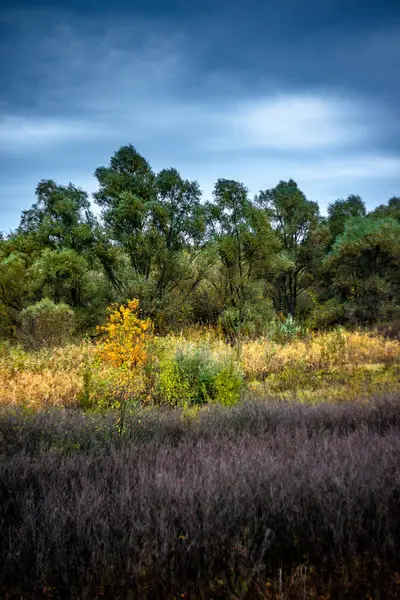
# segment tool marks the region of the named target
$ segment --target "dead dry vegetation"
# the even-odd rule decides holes
[[[394,599],[399,597],[400,523],[400,414],[398,397],[394,395],[364,403],[321,404],[315,406],[277,401],[244,403],[232,408],[210,407],[190,418],[178,410],[143,409],[130,412],[121,431],[112,412],[104,415],[61,410],[34,412],[0,410],[0,589],[2,598],[142,598],[146,599],[207,598],[311,599],[344,598]]]
[[[130,375],[132,388],[131,399],[142,404],[179,404],[179,398],[184,399],[184,385],[168,380],[173,378],[171,361],[176,354],[192,356],[194,364],[191,368],[201,370],[202,359],[222,366],[232,364],[243,377],[242,391],[258,396],[273,395],[288,399],[295,397],[304,401],[312,402],[353,399],[398,390],[400,386],[400,342],[395,339],[388,339],[374,333],[340,330],[312,335],[285,343],[277,343],[265,338],[243,342],[240,355],[213,332],[195,330],[182,336],[172,335],[154,339],[152,350],[156,355],[151,363],[136,364]],[[22,405],[37,409],[54,406],[65,407],[78,407],[82,405],[82,398],[88,398],[92,407],[112,404],[112,388],[116,381],[122,379],[121,370],[110,361],[98,361],[95,356],[95,346],[89,342],[58,348],[27,352],[20,346],[3,345],[0,349],[0,405]],[[169,402],[165,387],[178,386]],[[165,383],[164,388],[159,386],[160,380]]]

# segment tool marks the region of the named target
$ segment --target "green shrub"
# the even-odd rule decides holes
[[[206,344],[196,344],[188,342],[180,345],[172,356],[164,355],[160,361],[159,388],[161,400],[171,405],[185,404],[192,405],[203,405],[209,403],[219,403],[225,405],[232,405],[238,401],[243,385],[243,377],[234,361],[226,358],[219,358],[213,355]]]
[[[221,314],[218,320],[218,328],[220,332],[227,340],[232,342],[236,341],[240,338],[247,339],[254,339],[259,336],[265,335],[268,330],[268,325],[271,321],[274,314],[271,302],[267,299],[263,299],[257,302],[250,302],[245,304],[241,311],[236,307],[230,307],[225,309]]]
[[[239,400],[240,394],[243,387],[243,376],[233,361],[232,361],[219,370],[213,383],[213,388],[215,392],[215,397],[213,401],[225,406],[232,406]]]
[[[336,298],[332,298],[322,303],[316,302],[314,310],[309,318],[309,323],[312,329],[325,329],[339,323],[343,322],[345,315],[345,309],[343,304]]]
[[[232,342],[237,339],[238,335],[238,331],[240,326],[240,320],[239,309],[233,307],[229,307],[224,310],[220,316],[218,320],[218,326],[219,330],[225,337],[228,341]]]
[[[74,328],[74,312],[68,305],[61,303],[57,304],[46,298],[28,307],[21,312],[21,326],[22,338],[25,346],[29,348],[36,349],[44,347],[53,347],[62,346],[71,341]]]
[[[301,326],[293,319],[292,315],[289,314],[284,321],[281,320],[273,321],[270,327],[269,337],[274,341],[279,343],[283,343],[290,342],[301,334]]]

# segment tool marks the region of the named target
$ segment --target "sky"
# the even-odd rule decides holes
[[[97,187],[93,173],[98,166],[106,165],[118,147],[131,143],[158,170],[175,166],[185,178],[199,180],[206,201],[212,198],[212,188],[218,178],[241,180],[252,194],[275,185],[281,180],[295,179],[308,198],[318,202],[324,214],[329,203],[352,194],[360,194],[369,209],[400,193],[400,6],[399,0],[302,0],[114,0],[66,0],[34,2],[3,0],[0,12],[0,232],[17,228],[21,212],[35,202],[35,188],[40,179],[53,179],[64,186],[70,182],[93,194]]]

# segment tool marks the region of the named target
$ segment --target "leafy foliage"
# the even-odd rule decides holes
[[[340,298],[345,304],[345,312],[350,320],[354,322],[372,323],[382,319],[388,319],[396,317],[399,311],[398,301],[400,289],[399,267],[400,263],[400,224],[393,219],[353,218],[347,222],[345,229],[342,235],[337,238],[331,252],[325,260],[325,267],[332,275],[332,283]]]
[[[333,242],[339,235],[343,234],[347,221],[353,217],[364,217],[366,214],[365,204],[359,196],[351,195],[345,200],[338,200],[329,205],[328,210],[328,226],[332,236]]]
[[[102,212],[98,217],[92,213],[88,193],[72,184],[61,185],[50,179],[40,181],[36,189],[36,203],[22,213],[20,224],[16,231],[0,237],[0,336],[15,340],[20,334],[22,310],[46,297],[57,303],[66,303],[75,311],[77,332],[94,336],[96,326],[104,322],[107,306],[113,303],[124,304],[130,297],[139,299],[142,317],[151,319],[158,333],[178,332],[194,324],[201,324],[218,328],[231,343],[240,346],[245,338],[266,335],[281,313],[305,327],[328,327],[340,324],[375,325],[382,320],[388,327],[399,319],[399,197],[394,197],[368,214],[363,200],[357,194],[335,201],[328,208],[328,218],[321,217],[317,202],[308,198],[293,179],[283,181],[251,198],[245,184],[239,181],[219,178],[215,184],[212,199],[204,202],[198,182],[184,178],[175,168],[168,168],[155,172],[148,161],[130,144],[115,151],[108,164],[95,169],[98,189],[92,196]]]
[[[142,368],[150,358],[149,350],[153,332],[153,325],[149,319],[143,320],[138,317],[139,300],[130,300],[124,305],[110,307],[106,325],[98,327],[103,336],[102,341],[96,345],[95,353],[99,360],[114,368],[110,371],[109,382],[111,387],[110,392],[113,398],[115,407],[115,398],[121,411],[125,410],[126,402],[131,399],[139,400],[145,391]]]
[[[44,299],[26,308],[21,312],[22,332],[22,337],[25,345],[29,348],[37,349],[43,347],[55,347],[64,345],[70,342],[74,327],[75,317],[73,310],[67,305],[62,303],[56,304],[47,298]]]
[[[287,314],[295,315],[298,296],[312,284],[314,261],[318,259],[321,248],[321,244],[316,243],[318,236],[319,214],[318,204],[307,199],[294,180],[290,180],[286,182],[282,181],[274,188],[260,192],[257,199],[259,205],[263,207],[270,218],[283,249],[287,262],[286,268],[281,271],[275,278],[275,301],[277,309]]]
[[[208,403],[218,403],[224,405],[233,405],[239,400],[243,385],[243,375],[228,353],[224,356],[214,354],[207,344],[196,344],[192,342],[180,342],[171,358],[165,352],[161,359],[159,384],[160,396],[164,401],[171,405],[204,405]]]
[[[90,211],[90,203],[87,193],[70,184],[66,187],[57,185],[53,180],[41,180],[36,189],[37,202],[28,210],[23,212],[18,230],[20,234],[30,235],[37,240],[40,245],[56,248],[69,248],[79,252],[90,246],[93,238],[92,228],[93,222],[93,217]]]

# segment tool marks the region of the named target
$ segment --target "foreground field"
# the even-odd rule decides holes
[[[400,597],[400,342],[371,333],[336,330],[325,333],[259,339],[230,346],[213,331],[188,330],[184,335],[154,336],[151,326],[123,305],[114,312],[97,343],[90,342],[34,351],[4,344],[0,348],[0,596],[8,600],[31,598],[77,600],[108,598],[156,600],[199,599],[314,600],[369,598],[391,600]]]
[[[208,598],[302,599],[355,598],[393,599],[399,597],[400,531],[400,398],[394,395],[364,403],[321,404],[316,406],[281,402],[248,402],[232,408],[211,407],[192,417],[177,410],[167,412],[150,408],[130,412],[122,431],[117,425],[117,416],[58,410],[34,413],[5,407],[0,412],[0,588],[1,598],[140,598],[147,599]]]

